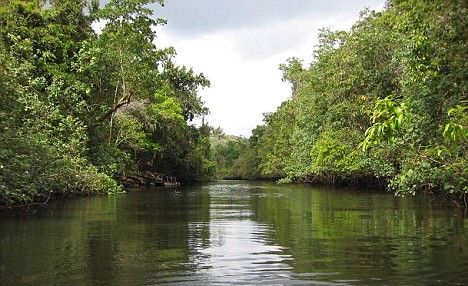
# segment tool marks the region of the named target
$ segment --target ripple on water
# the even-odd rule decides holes
[[[205,259],[200,262],[205,277],[209,277],[209,281],[216,283],[236,283],[247,282],[251,283],[259,279],[264,281],[265,279],[272,280],[282,278],[289,278],[291,267],[287,262],[292,259],[289,255],[285,254],[281,247],[274,245],[270,245],[265,241],[266,232],[270,231],[270,227],[247,220],[245,221],[212,221],[210,224],[210,246],[200,251]]]

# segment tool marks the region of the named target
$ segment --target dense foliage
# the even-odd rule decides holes
[[[230,135],[226,135],[220,127],[219,127],[212,130],[210,140],[211,149],[210,156],[211,160],[216,163],[216,177],[219,179],[241,179],[246,177],[236,171],[239,163],[239,156],[246,150],[248,142],[246,138]]]
[[[340,183],[385,183],[390,190],[402,195],[424,191],[441,191],[464,194],[468,191],[468,130],[467,65],[468,51],[467,2],[462,0],[444,1],[405,0],[401,1],[388,1],[383,12],[363,11],[360,20],[348,31],[321,30],[313,61],[306,68],[300,59],[292,58],[280,66],[285,79],[292,85],[292,97],[278,108],[276,112],[265,116],[265,124],[257,127],[249,141],[249,147],[241,155],[238,161],[237,169],[245,178],[259,175],[269,177],[283,176],[283,181],[294,181]]]
[[[209,81],[201,74],[196,74],[193,70],[174,64],[175,49],[158,49],[155,43],[155,26],[165,23],[163,19],[155,19],[146,5],[157,1],[145,0],[112,0],[101,9],[98,1],[89,2],[74,0],[49,1],[48,6],[43,6],[45,1],[0,1],[0,207],[22,206],[43,201],[56,194],[64,195],[120,192],[122,188],[118,181],[140,170],[147,170],[173,175],[186,180],[201,180],[209,178],[214,174],[214,163],[209,160],[209,131],[206,126],[196,127],[191,123],[193,119],[208,113],[197,93],[197,89],[209,86]],[[92,24],[106,24],[98,34],[93,30]]]

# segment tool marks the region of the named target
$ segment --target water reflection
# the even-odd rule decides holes
[[[48,209],[29,217],[5,217],[0,219],[0,285],[153,285],[165,283],[175,285],[263,284],[268,285],[463,285],[468,282],[468,241],[464,216],[427,198],[399,198],[383,193],[315,188],[308,186],[280,186],[270,183],[219,182],[200,186],[175,189],[155,189],[132,192],[122,196],[88,198],[56,202]]]
[[[265,190],[256,203],[256,220],[274,225],[280,231],[275,236],[275,243],[292,249],[294,272],[301,279],[315,273],[326,273],[328,281],[367,285],[408,285],[433,283],[462,284],[467,282],[467,254],[459,247],[467,244],[464,220],[453,216],[453,211],[436,204],[427,198],[398,198],[388,194],[378,194],[371,192],[354,193],[349,190],[316,190],[312,192],[299,188],[292,188],[285,191],[288,199],[272,199],[273,196],[265,196],[265,192],[278,193],[274,190]],[[458,247],[453,248],[452,241],[457,241]],[[446,267],[453,262],[458,266]]]
[[[282,247],[268,243],[268,234],[274,230],[271,225],[258,223],[253,221],[253,211],[251,207],[252,191],[259,188],[259,186],[243,184],[219,184],[208,187],[211,196],[210,205],[210,246],[200,250],[206,259],[201,263],[204,269],[203,273],[211,283],[260,283],[261,281],[271,283],[278,283],[285,279],[289,281],[290,267],[286,262],[291,256],[285,254]]]
[[[263,236],[266,230],[267,226],[260,226],[251,221],[246,220],[238,223],[216,221],[210,224],[210,247],[199,250],[203,258],[200,262],[201,269],[200,274],[204,276],[206,280],[212,283],[235,283],[233,284],[260,282],[260,281],[277,283],[280,278],[289,277],[290,267],[285,262],[290,256],[283,254],[282,247],[271,245],[267,245]]]

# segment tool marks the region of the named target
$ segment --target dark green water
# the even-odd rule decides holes
[[[336,190],[306,186],[279,186],[273,183],[229,181],[176,189],[158,189],[130,192],[125,195],[76,199],[51,203],[49,209],[43,209],[34,215],[23,217],[0,217],[0,285],[154,285],[158,284],[181,285],[249,285],[253,284],[272,285],[468,285],[468,233],[467,220],[462,211],[438,204],[429,198],[399,198],[386,194],[342,189]]]

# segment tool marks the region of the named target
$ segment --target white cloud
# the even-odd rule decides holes
[[[207,119],[212,126],[220,126],[229,134],[249,136],[251,129],[261,123],[263,111],[273,111],[289,94],[289,88],[288,84],[281,82],[281,73],[278,68],[279,63],[287,59],[276,56],[255,60],[250,59],[246,61],[243,54],[235,48],[236,42],[226,34],[220,34],[206,35],[196,39],[179,41],[168,38],[161,33],[160,42],[167,42],[174,45],[178,53],[177,59],[178,63],[193,67],[196,72],[202,72],[211,80],[211,88],[199,92],[211,112]]]

